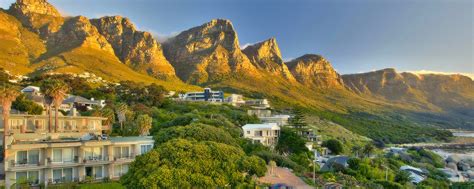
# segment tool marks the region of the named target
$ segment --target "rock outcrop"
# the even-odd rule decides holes
[[[217,19],[197,27],[195,27],[181,33],[163,44],[165,55],[170,62],[175,67],[177,75],[185,82],[196,84],[220,80],[237,75],[257,75],[256,69],[245,55],[241,51],[237,35],[230,21],[221,19]]]
[[[257,69],[263,70],[272,74],[276,76],[280,76],[292,82],[296,81],[295,79],[282,59],[281,53],[278,45],[275,38],[270,38],[270,39],[248,46],[242,52],[247,55],[247,56]]]
[[[114,53],[112,47],[105,38],[98,32],[97,28],[93,26],[89,20],[85,17],[81,16],[77,16],[66,20],[64,24],[59,31],[50,36],[48,42],[49,50],[54,54],[70,50],[77,47],[82,47],[91,48],[104,51],[108,53]]]
[[[344,83],[340,75],[336,72],[332,66],[326,59],[321,56],[312,54],[307,54],[286,63],[290,71],[296,79],[299,82],[309,87],[316,88],[327,88],[344,89]]]
[[[163,79],[175,78],[175,71],[171,64],[165,59],[161,46],[153,37],[149,32],[137,31],[134,25],[129,19],[118,16],[109,16],[107,17],[103,17],[99,19],[94,19],[90,21],[97,27],[100,34],[103,35],[112,46],[116,55],[123,62],[130,65],[136,70],[147,73],[153,76]]]
[[[59,30],[64,21],[64,20],[57,9],[45,0],[18,0],[10,6],[9,12],[19,20],[23,23],[22,24],[41,36],[41,37],[46,38],[51,34]]]

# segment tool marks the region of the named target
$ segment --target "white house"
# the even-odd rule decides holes
[[[411,182],[417,184],[423,181],[426,177],[425,178],[424,174],[423,170],[422,170],[418,168],[407,165],[405,165],[400,167],[400,170],[409,172],[410,174],[411,180],[412,178]]]
[[[279,135],[280,135],[280,127],[275,123],[267,123],[263,124],[247,124],[242,127],[244,134],[244,138],[248,138],[252,140],[254,142],[258,142],[266,146],[273,146],[277,143]]]

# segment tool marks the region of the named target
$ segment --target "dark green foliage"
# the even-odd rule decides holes
[[[240,148],[220,143],[212,142],[196,142],[180,139],[175,139],[162,144],[147,154],[138,157],[131,165],[129,172],[122,177],[121,181],[124,186],[128,188],[189,188],[193,187],[200,188],[212,188],[229,186],[236,186],[247,181],[243,174],[247,171],[252,174],[261,174],[266,171],[266,167],[262,160],[256,157],[248,157]]]
[[[0,68],[0,83],[4,83],[9,82],[9,74],[7,74],[3,68]]]
[[[271,161],[275,161],[278,166],[290,168],[291,169],[298,173],[300,173],[307,169],[286,157],[279,154],[268,151],[259,151],[254,154],[263,159],[268,163]]]
[[[313,112],[321,117],[332,121],[343,126],[351,131],[361,135],[366,136],[375,140],[376,138],[379,142],[388,143],[393,143],[397,144],[404,143],[421,142],[444,141],[450,141],[453,137],[451,132],[428,126],[415,124],[413,120],[400,119],[396,116],[385,116],[356,112],[351,112],[348,114],[342,114],[326,111]]]
[[[164,143],[170,140],[178,138],[190,140],[203,141],[212,141],[236,146],[238,143],[228,132],[223,129],[199,123],[194,123],[186,126],[182,126],[172,127],[160,130],[155,136],[155,141],[157,145]]]
[[[332,153],[337,155],[342,153],[343,151],[343,147],[342,143],[338,140],[334,139],[330,139],[328,140],[323,142],[322,146],[327,147]]]
[[[289,156],[290,159],[299,165],[304,166],[302,167],[307,167],[311,166],[312,162],[310,161],[313,159],[312,154],[311,152],[303,152],[299,153],[294,153]]]
[[[377,184],[383,185],[384,189],[402,189],[404,188],[401,184],[393,182],[382,180],[378,180],[374,182]]]
[[[411,181],[412,180],[411,176],[409,172],[400,170],[399,172],[398,170],[395,176],[395,181],[399,183],[404,184]]]
[[[309,151],[307,147],[305,145],[305,140],[300,136],[294,132],[294,130],[287,128],[282,128],[280,134],[276,148],[279,152],[284,153],[293,153],[297,154],[301,153],[305,153]]]
[[[43,111],[43,110],[42,106],[39,105],[33,101],[30,100],[26,98],[27,97],[23,94],[22,94],[16,98],[12,105],[12,108],[18,110],[22,112],[26,112],[31,115],[41,115]]]
[[[349,168],[354,170],[358,170],[360,167],[360,159],[356,158],[350,158],[348,161]]]
[[[293,110],[293,117],[290,119],[289,124],[295,128],[298,129],[305,129],[307,126],[306,119],[304,113],[305,111],[300,107],[298,107]]]
[[[449,188],[454,189],[470,189],[474,188],[474,182],[470,181],[472,182],[457,183],[453,183],[453,185]]]

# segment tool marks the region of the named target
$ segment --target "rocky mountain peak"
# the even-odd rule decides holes
[[[341,77],[334,69],[330,63],[326,59],[319,55],[311,54],[307,54],[286,63],[289,69],[297,81],[305,85],[309,85],[316,88],[337,88],[339,89],[344,87],[344,83]]]
[[[20,14],[26,15],[31,14],[36,14],[47,15],[57,17],[61,17],[61,16],[58,10],[53,6],[45,0],[17,0],[16,2],[11,5],[10,10]]]
[[[50,34],[57,31],[63,23],[63,19],[57,9],[45,0],[18,0],[10,6],[9,12],[14,16],[18,18],[22,23],[24,25],[31,29],[35,32],[45,37]]]
[[[182,32],[180,34],[164,43],[164,50],[166,56],[176,69],[179,77],[185,81],[192,83],[202,83],[213,80],[220,80],[231,75],[230,73],[239,72],[252,75],[256,73],[256,69],[245,55],[241,51],[237,35],[230,21],[221,19],[216,19],[209,22]]]
[[[292,81],[296,81],[284,62],[283,62],[280,50],[275,38],[271,38],[264,41],[248,46],[242,51],[258,69],[266,71],[276,75],[282,76],[286,79]]]
[[[136,70],[147,73],[158,78],[165,79],[175,78],[175,71],[171,64],[164,57],[161,45],[157,42],[149,32],[137,31],[132,22],[127,18],[119,16],[107,16],[97,19],[92,19],[91,22],[98,30],[101,35],[103,35],[112,46],[117,57],[123,62],[132,66]]]

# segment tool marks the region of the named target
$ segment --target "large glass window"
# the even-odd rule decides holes
[[[62,162],[62,157],[63,159],[62,154],[63,156],[62,152],[62,149],[53,149],[53,162]]]
[[[130,156],[130,147],[126,146],[124,147],[114,147],[114,157],[117,158],[126,158]]]
[[[63,169],[63,174],[65,181],[72,181],[73,179],[73,169],[71,168],[67,168]]]
[[[17,154],[16,160],[18,164],[26,164],[27,162],[27,151],[18,151]]]
[[[74,156],[73,149],[69,148],[66,148],[62,150],[63,156],[63,161],[66,162],[73,162],[74,158]]]
[[[102,178],[103,176],[103,171],[102,173],[103,169],[102,166],[99,166],[95,167],[95,174],[96,178]]]
[[[151,150],[152,149],[152,145],[150,144],[146,144],[148,145],[141,145],[141,154],[143,154]]]
[[[26,170],[25,172],[16,172],[16,180],[17,182],[21,181],[25,181],[28,177]]]
[[[35,183],[39,183],[39,171],[27,171],[29,172],[23,171],[25,172],[16,172],[16,182],[25,182],[27,181]]]
[[[32,151],[28,151],[28,163],[31,164],[38,164],[39,162],[39,150],[30,150]]]
[[[101,160],[102,158],[102,148],[98,147],[95,147],[91,148],[84,148],[84,151],[86,160]]]
[[[53,172],[53,178],[54,182],[61,182],[62,180],[62,169],[54,169]]]
[[[33,182],[34,183],[39,183],[39,171],[29,171],[28,173],[28,177],[29,181]]]
[[[125,165],[115,165],[114,168],[114,177],[119,177],[123,175],[128,172],[128,168],[129,168],[128,164],[123,164]]]

